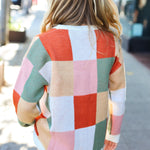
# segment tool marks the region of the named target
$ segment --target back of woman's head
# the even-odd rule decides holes
[[[121,30],[122,29],[119,20],[118,11],[116,6],[113,1],[114,0],[48,0],[50,4],[50,7],[43,21],[42,28],[41,32],[45,32],[53,27],[58,24],[71,25],[93,25],[97,27],[98,29],[106,31],[111,32],[117,37],[120,38]],[[118,31],[116,32],[110,28],[113,28]]]

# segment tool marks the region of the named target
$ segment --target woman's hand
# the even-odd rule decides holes
[[[117,143],[112,142],[107,140],[106,139],[104,144],[105,144],[104,150],[115,150],[117,146]]]

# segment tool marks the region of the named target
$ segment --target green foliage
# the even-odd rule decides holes
[[[18,31],[24,31],[24,27],[22,25],[22,21],[20,20],[15,20],[17,21],[13,20],[10,16],[9,21],[9,30]]]

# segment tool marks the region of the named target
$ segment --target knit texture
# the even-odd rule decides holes
[[[92,26],[89,28],[86,26],[57,25],[56,27],[46,32],[35,37],[30,46],[24,58],[20,72],[14,89],[13,100],[18,118],[22,124],[30,124],[33,122],[27,122],[26,113],[17,110],[27,107],[28,111],[32,113],[32,109],[35,104],[44,117],[39,117],[39,119],[35,125],[34,139],[37,146],[40,150],[48,149],[49,150],[99,150],[103,148],[105,139],[118,143],[119,142],[120,132],[125,106],[126,93],[125,76],[122,53],[117,40],[111,33],[102,32]]]

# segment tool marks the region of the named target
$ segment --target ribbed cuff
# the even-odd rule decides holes
[[[121,134],[116,135],[112,135],[108,133],[110,132],[107,130],[106,134],[106,138],[105,139],[112,142],[117,143],[119,143],[120,135]]]
[[[27,127],[32,125],[36,122],[34,121],[30,124],[24,123],[19,120],[18,119],[19,124],[24,127]]]

